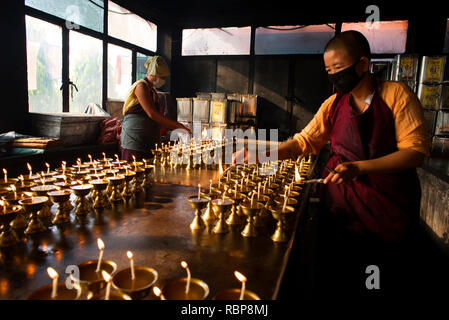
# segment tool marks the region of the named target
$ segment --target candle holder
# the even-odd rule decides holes
[[[202,216],[202,219],[208,227],[209,226],[213,224],[213,223],[216,219],[212,206],[211,202],[210,200],[207,204],[206,210],[204,212]],[[201,197],[204,197],[209,198],[212,200],[219,198],[220,194],[220,193],[212,188],[212,192],[211,193],[209,189],[207,192],[201,192]]]
[[[270,207],[270,210],[273,217],[275,219],[278,221],[276,230],[275,231],[271,238],[274,242],[284,242],[288,240],[288,239],[285,232],[286,228],[286,224],[287,216],[293,214],[295,209],[290,206],[286,206],[284,209],[282,204],[274,207]]]
[[[235,193],[231,191],[225,198],[232,200],[234,203],[231,209],[231,212],[228,218],[226,219],[226,223],[230,226],[240,225],[242,222],[238,213],[240,206],[240,204],[244,201],[245,197],[243,194],[239,193]]]
[[[226,213],[231,209],[234,204],[234,201],[229,199],[217,199],[212,201],[212,206],[214,210],[215,213],[218,214],[218,220],[212,231],[212,232],[217,234],[221,234],[229,232],[229,228],[227,224],[226,223]]]
[[[0,235],[0,247],[9,247],[15,245],[18,241],[15,235],[11,230],[10,224],[16,217],[21,209],[21,206],[12,205],[14,206],[8,205],[0,208],[0,221],[2,224],[2,231]]]
[[[7,180],[6,178],[6,182],[4,179],[0,179],[0,187],[7,187],[11,185],[11,184],[13,185],[18,184],[16,183],[20,180],[16,178],[8,178]]]
[[[229,289],[223,290],[217,293],[213,298],[213,300],[239,300],[241,293],[241,289],[239,288],[232,288],[234,289]],[[253,292],[246,289],[243,296],[243,300],[260,300],[259,296]]]
[[[122,196],[124,200],[126,205],[128,205],[131,198],[133,194],[129,185],[131,180],[135,178],[136,173],[132,171],[128,171],[128,173],[125,173],[124,176],[124,187],[122,191]]]
[[[96,196],[94,199],[94,202],[93,207],[96,209],[101,209],[105,208],[109,206],[109,201],[107,196],[105,192],[109,183],[109,181],[105,179],[100,179],[96,180],[91,180],[90,182],[93,186]]]
[[[71,190],[72,187],[79,184],[75,181],[69,181],[65,182],[65,181],[63,182],[57,182],[53,184],[60,188],[60,190]],[[69,197],[69,199],[65,202],[63,204],[63,209],[70,212],[74,207],[71,202]]]
[[[163,296],[168,300],[205,300],[209,294],[209,288],[207,284],[203,281],[199,279],[195,278],[191,278],[189,291],[186,295],[186,290],[187,278],[181,278],[169,282],[163,287],[162,292]]]
[[[15,185],[17,189],[18,192],[22,192],[31,191],[31,189],[34,185],[35,187],[35,183],[31,182],[25,182],[25,181],[22,183],[18,183]]]
[[[263,205],[263,207],[259,212],[254,218],[254,225],[257,227],[263,227],[266,225],[267,219],[271,217],[271,216],[268,211],[268,207],[271,199],[269,196],[263,195],[259,195],[259,197],[255,196],[255,200]]]
[[[74,213],[78,216],[86,216],[90,211],[90,204],[86,197],[91,191],[93,187],[90,183],[85,185],[80,185],[74,186],[73,185],[72,190],[77,197],[78,201],[76,202],[78,202],[74,211]]]
[[[144,168],[144,178],[142,183],[142,187],[144,188],[148,188],[152,186],[151,172],[154,171],[155,167],[154,165],[145,165]]]
[[[257,233],[254,222],[254,217],[259,214],[260,210],[264,207],[262,203],[256,202],[255,201],[253,205],[252,206],[250,201],[246,201],[241,204],[242,212],[248,217],[247,219],[247,223],[241,234],[244,237],[256,237]]]
[[[112,276],[113,276],[117,269],[117,265],[115,262],[107,260],[102,260],[100,265],[100,269],[98,272],[96,271],[98,262],[98,260],[90,260],[78,265],[79,271],[79,279],[74,279],[75,281],[79,281],[79,284],[82,289],[87,292],[91,292],[92,296],[97,295],[100,291],[106,287],[106,283],[102,276],[101,271],[105,271]],[[73,273],[69,276],[73,278]]]
[[[35,186],[31,188],[31,191],[35,193],[38,196],[47,196],[47,195],[49,191],[53,191],[57,189],[57,187],[53,185],[38,185],[40,186]],[[52,214],[50,210],[52,205],[53,205],[53,202],[49,199],[38,213],[38,217],[41,218],[45,219],[51,217]]]
[[[54,298],[51,297],[53,286],[52,284],[43,287],[38,289],[29,295],[26,299],[29,300],[78,300],[81,295],[81,290],[75,287],[72,289],[68,289],[65,282],[59,282],[57,285],[57,296]]]
[[[71,191],[69,190],[55,190],[57,191],[52,191],[48,192],[48,194],[53,201],[58,204],[57,212],[53,220],[52,221],[53,224],[58,225],[70,222],[70,218],[63,206],[65,206],[63,204],[70,199]]]
[[[203,197],[198,198],[195,194],[195,196],[190,196],[188,199],[189,202],[191,207],[196,210],[195,211],[195,216],[193,220],[190,225],[190,229],[193,230],[200,230],[205,228],[205,224],[201,216],[201,210],[204,209],[211,200],[211,198]]]
[[[142,183],[142,181],[141,181],[145,172],[144,170],[138,167],[137,166],[137,170],[133,171],[135,172],[135,175],[131,182],[132,184],[132,190],[131,190],[134,195],[139,193],[143,192]]]
[[[30,213],[31,219],[25,231],[25,234],[28,235],[34,234],[46,231],[46,228],[38,218],[37,214],[43,207],[50,198],[43,196],[41,197],[32,197],[19,200],[19,204],[25,208],[26,212]]]
[[[274,202],[279,206],[283,205],[283,204],[285,200],[283,195],[280,195],[274,198]],[[297,199],[295,199],[290,197],[289,196],[286,204],[291,206],[296,207],[298,203]]]
[[[117,175],[117,176],[107,178],[112,186],[112,190],[109,198],[110,202],[116,204],[123,201],[123,199],[122,195],[119,190],[119,185],[120,185],[125,181],[125,177],[121,175]]]
[[[127,268],[120,271],[115,274],[112,279],[112,286],[119,291],[128,295],[134,300],[138,299],[142,299],[146,297],[150,292],[152,287],[158,278],[158,274],[156,270],[152,268],[146,267],[134,267],[135,279],[131,279],[131,269]]]

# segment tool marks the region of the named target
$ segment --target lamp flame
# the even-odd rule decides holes
[[[48,267],[47,270],[47,272],[50,278],[53,280],[57,278],[58,278],[58,274],[55,269],[51,268],[53,267]]]
[[[246,282],[247,280],[247,278],[242,274],[238,271],[235,271],[234,274],[237,279],[241,282]]]
[[[223,173],[223,169],[221,161],[219,164],[219,177],[221,177]]]
[[[97,243],[99,250],[104,250],[105,246],[104,243],[101,238],[98,238]]]
[[[300,175],[298,166],[295,163],[295,183],[299,184],[300,182],[301,184],[302,180],[301,175]]]
[[[133,258],[133,253],[131,251],[127,251],[127,255],[128,259],[132,260],[131,259]]]
[[[102,271],[102,275],[105,281],[109,283],[110,282],[112,278],[110,274],[103,270]]]
[[[153,287],[153,293],[156,295],[154,296],[160,297],[162,293],[160,289],[156,286]]]
[[[181,267],[185,269],[189,266],[188,265],[185,261],[181,261]]]

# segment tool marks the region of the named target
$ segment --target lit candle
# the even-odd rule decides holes
[[[52,267],[48,267],[47,270],[47,272],[49,276],[53,281],[52,282],[52,287],[51,298],[53,299],[57,297],[57,288],[58,274]]]
[[[200,200],[201,188],[201,184],[198,184],[198,200]]]
[[[103,158],[105,163],[107,161],[105,152],[102,152]]]
[[[209,192],[211,195],[212,193],[212,179],[210,179]]]
[[[156,286],[153,287],[153,294],[154,292],[155,296],[160,297],[161,300],[166,300],[162,293],[162,291]]]
[[[243,300],[245,292],[245,288],[247,279],[244,275],[237,271],[235,271],[234,274],[237,279],[242,283],[240,294],[239,300]]]
[[[227,186],[225,186],[224,191],[222,195],[222,200],[224,203],[225,197],[225,195],[227,190]]]
[[[282,211],[283,213],[285,211],[288,199],[289,198],[285,195],[287,194],[284,194],[284,201]]]
[[[79,157],[77,160],[78,170],[78,174],[80,172],[81,166],[81,160]]]
[[[130,261],[131,277],[132,280],[136,279],[135,278],[134,264],[133,257],[133,253],[131,251],[127,251],[127,256]]]
[[[258,183],[257,194],[257,200],[259,200],[259,196],[260,192],[261,182]]]
[[[17,194],[15,185],[10,185],[10,187],[14,194],[14,199],[17,199]]]
[[[119,158],[117,154],[114,154],[114,156],[117,162],[119,162]]]
[[[251,199],[251,208],[254,204],[254,196],[256,192],[252,192]]]
[[[3,169],[4,177],[4,182],[7,183],[7,171],[4,167]]]
[[[103,256],[104,249],[105,247],[104,243],[101,238],[98,238],[97,241],[98,248],[100,251],[97,265],[96,272],[99,272],[100,270],[101,263]]]
[[[27,167],[29,171],[29,178],[31,178],[32,174],[32,168],[30,164],[28,163],[27,162]]]
[[[137,170],[136,158],[133,154],[132,159],[133,157],[133,162],[135,170],[136,172]]]
[[[188,264],[184,261],[181,262],[181,267],[185,269],[187,273],[187,280],[185,292],[186,296],[189,292],[191,279],[191,275],[190,271],[188,267]]]
[[[2,212],[5,213],[6,212],[6,208],[5,203],[3,200],[0,200],[0,204],[2,207]]]
[[[24,178],[22,174],[21,176],[20,174],[19,179],[21,181],[21,185],[23,188],[24,184]]]
[[[109,300],[111,288],[111,280],[112,278],[110,274],[103,270],[102,269],[102,274],[103,278],[106,282],[107,283],[105,296],[104,300]]]
[[[90,164],[94,163],[93,162],[92,157],[89,153],[88,156],[88,157],[90,161]]]
[[[47,174],[51,173],[50,172],[50,165],[47,163],[45,163],[45,164],[47,168]]]

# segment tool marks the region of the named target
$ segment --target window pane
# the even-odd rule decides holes
[[[324,52],[324,48],[327,43],[335,34],[335,24],[322,25],[300,26],[264,27],[260,27],[256,29],[255,40],[255,54],[318,54]]]
[[[108,21],[108,33],[112,36],[155,52],[157,49],[157,26],[149,21],[144,19],[137,15],[132,13],[128,10],[110,1],[109,0]]]
[[[408,21],[381,21],[370,24],[372,23],[361,22],[359,23],[342,23],[342,31],[355,30],[360,32],[365,35],[370,45],[372,53],[404,53],[406,48]]]
[[[26,15],[25,19],[26,23],[27,59],[27,73],[29,104],[29,112],[62,112],[62,93],[60,90],[62,83],[62,31],[60,27]]]
[[[445,40],[443,52],[445,53],[449,53],[449,19],[447,19],[447,23],[446,30]]]
[[[137,53],[137,58],[136,75],[136,79],[138,80],[143,79],[146,75],[147,69],[144,65],[149,56],[139,53]]]
[[[70,50],[69,61],[69,78],[76,86],[78,90],[77,92],[73,86],[70,89],[74,99],[70,98],[70,112],[83,112],[89,103],[96,103],[101,105],[102,99],[102,62],[103,50],[102,41],[98,39],[72,31],[70,31],[69,38],[70,41],[69,46]]]
[[[68,29],[76,29],[80,25],[99,32],[103,32],[103,27],[104,5],[103,0],[94,0],[90,1],[82,0],[25,0],[25,5],[35,8],[63,19],[67,20],[66,25]]]
[[[123,100],[125,99],[130,88],[132,79],[131,75],[132,69],[132,51],[112,44],[108,44],[108,98],[113,99]]]
[[[251,28],[249,27],[238,28],[234,27],[228,28],[219,28],[197,29],[184,29],[182,37],[182,55],[245,55],[250,53],[250,46]]]

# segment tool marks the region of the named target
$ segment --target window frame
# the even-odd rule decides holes
[[[137,52],[150,56],[157,55],[159,50],[158,45],[155,52],[139,46],[108,35],[108,0],[104,1],[103,32],[99,32],[80,25],[74,30],[82,34],[87,35],[100,40],[103,42],[103,53],[102,98],[102,106],[105,110],[108,99],[107,87],[108,45],[109,43],[131,50],[132,54],[132,59],[131,78],[133,82],[136,81],[136,71]],[[61,18],[25,5],[24,16],[30,16],[61,27],[62,29],[62,105],[62,112],[70,112],[70,103],[69,54],[69,30],[66,25],[66,20]],[[158,28],[156,44],[160,42],[160,33]]]

